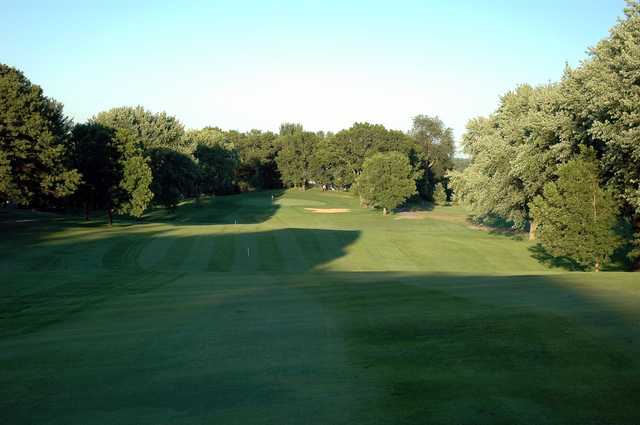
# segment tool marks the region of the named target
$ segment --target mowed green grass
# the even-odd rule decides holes
[[[357,200],[345,193],[269,192],[201,200],[181,206],[174,215],[157,209],[141,222],[121,220],[110,229],[103,222],[48,214],[0,212],[0,423],[15,424],[425,424],[640,424],[640,275],[628,273],[574,273],[548,268],[533,258],[529,241],[469,228],[463,211],[454,207],[437,208],[416,221],[358,208]],[[304,208],[350,208],[350,213],[318,214]]]

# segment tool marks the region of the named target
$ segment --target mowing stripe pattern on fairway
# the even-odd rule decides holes
[[[437,207],[414,220],[397,220],[358,206],[358,199],[346,193],[311,191],[253,193],[185,202],[174,212],[154,209],[142,222],[118,218],[112,228],[101,220],[1,209],[0,272],[0,422],[10,424],[353,424],[640,424],[640,280],[631,272],[575,273],[549,268],[535,258],[535,245],[515,234],[495,234],[470,227],[459,207]],[[349,209],[350,213],[316,214],[304,208]]]

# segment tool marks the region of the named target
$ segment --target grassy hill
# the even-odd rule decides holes
[[[636,424],[640,419],[637,397],[640,391],[640,277],[629,273],[573,273],[546,266],[532,244],[513,235],[481,231],[466,222],[464,212],[454,207],[384,217],[377,211],[359,209],[357,200],[344,192],[260,192],[185,203],[173,214],[157,209],[140,222],[122,220],[110,229],[100,218],[86,222],[74,217],[11,211],[0,212],[0,357],[0,409],[4,423],[73,424],[315,423],[320,424],[380,423],[481,424],[486,423],[569,424],[601,423]]]

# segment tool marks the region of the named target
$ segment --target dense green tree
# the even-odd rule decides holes
[[[216,127],[205,127],[201,129],[189,130],[184,134],[184,144],[189,147],[188,150],[193,153],[199,145],[212,146],[216,146],[221,145],[233,148],[233,142],[227,140],[226,133],[222,130]]]
[[[175,210],[179,202],[184,199],[199,194],[200,172],[197,165],[192,157],[170,149],[164,148],[156,148],[148,151],[150,158],[150,162],[153,178],[151,188],[154,195],[154,202],[158,204],[162,205],[170,210]]]
[[[437,117],[432,117],[423,115],[419,115],[413,118],[413,126],[410,132],[411,137],[415,140],[417,146],[419,147],[421,167],[424,171],[423,176],[418,183],[418,192],[427,199],[432,199],[436,184],[445,180],[446,172],[454,168],[453,158],[455,151],[455,146],[452,129],[445,126],[443,122]]]
[[[570,258],[583,266],[593,267],[595,271],[600,271],[602,265],[611,255],[621,242],[614,230],[617,221],[618,207],[612,191],[602,189],[599,183],[598,166],[595,160],[582,157],[569,161],[558,168],[558,181],[544,184],[543,195],[536,197],[532,203],[532,213],[539,224],[539,235],[541,243],[552,255]]]
[[[433,194],[433,200],[436,205],[446,205],[448,200],[447,197],[447,193],[445,188],[443,184],[441,183],[437,183]]]
[[[110,203],[113,190],[118,186],[120,178],[118,169],[120,154],[114,141],[114,131],[98,124],[78,124],[73,128],[72,136],[69,141],[68,153],[71,163],[82,175],[82,181],[73,197],[75,201],[84,207],[85,219],[89,219],[91,209],[106,209]]]
[[[223,145],[215,145],[211,146],[203,145],[199,145],[196,149],[195,154],[201,174],[201,189],[202,193],[219,195],[230,194],[236,191],[236,182],[235,177],[239,162],[237,151]]]
[[[144,151],[139,145],[134,134],[130,131],[125,129],[121,129],[116,131],[114,139],[117,143],[119,151],[121,155],[120,162],[122,176],[114,203],[117,211],[122,214],[128,214],[138,218],[142,216],[154,197],[150,187],[153,179],[152,171],[149,165],[149,158],[144,155]]]
[[[90,207],[107,210],[109,224],[112,224],[114,211],[141,217],[153,197],[150,187],[152,179],[152,173],[146,157],[132,135],[125,130],[115,130],[94,123],[75,125],[69,145],[69,153],[73,164],[83,174],[83,181],[75,197],[85,208],[87,219]]]
[[[238,183],[241,187],[241,190],[245,188],[250,190],[257,189],[271,189],[278,188],[282,186],[276,160],[279,150],[278,135],[269,131],[263,132],[259,130],[252,130],[235,138],[235,144],[240,156],[240,163],[237,174]]]
[[[356,181],[356,188],[359,195],[369,206],[382,208],[384,215],[401,204],[408,198],[416,193],[416,180],[419,176],[413,168],[406,155],[400,152],[388,152],[384,153],[376,153],[364,161],[363,169]]]
[[[557,86],[552,85],[535,87],[523,85],[501,97],[499,109],[489,117],[472,119],[468,124],[466,132],[463,136],[463,147],[470,160],[469,165],[462,171],[449,171],[450,185],[456,194],[456,199],[468,207],[479,218],[499,216],[511,221],[516,228],[525,228],[529,223],[530,239],[535,239],[537,224],[532,220],[529,205],[533,198],[541,193],[545,183],[553,178],[558,164],[571,157],[572,149],[564,141],[570,130],[570,123],[559,107]]]
[[[601,175],[605,185],[614,189],[622,204],[622,212],[633,223],[639,238],[640,232],[640,158],[640,1],[628,1],[624,17],[610,30],[610,34],[589,51],[590,58],[584,62],[575,71],[568,68],[562,81],[563,106],[574,123],[571,140],[574,147],[583,144],[593,147],[599,153]],[[636,257],[635,268],[640,269],[640,255]],[[640,239],[635,241],[640,248]]]
[[[384,126],[367,123],[356,123],[351,127],[336,133],[334,137],[330,138],[331,144],[328,148],[326,156],[331,163],[332,173],[338,185],[348,187],[352,185],[362,171],[364,162],[366,158],[376,153],[396,151],[401,152],[411,159],[412,165],[416,163],[415,145],[409,136],[399,131],[393,130],[387,130]]]
[[[202,193],[220,195],[229,194],[236,191],[236,176],[239,165],[239,156],[234,144],[233,139],[226,133],[217,128],[207,127],[200,130],[194,130],[188,131],[185,137],[189,145],[193,146],[194,153],[200,172],[200,190]]]
[[[319,138],[315,133],[304,131],[301,125],[288,125],[281,127],[281,134],[278,139],[280,150],[276,158],[277,165],[284,185],[296,187],[305,190],[307,184],[313,177],[311,163]]]
[[[159,113],[154,113],[145,109],[141,106],[134,107],[116,107],[98,114],[90,121],[115,130],[122,129],[128,130],[137,143],[146,150],[154,148],[169,148],[184,153],[191,153],[192,146],[188,139],[184,137],[185,133],[183,124],[178,119],[163,112]]]
[[[73,193],[80,181],[80,176],[76,170],[72,170],[65,166],[65,142],[69,136],[70,126],[69,122],[63,114],[63,105],[45,96],[41,88],[31,83],[21,71],[0,63],[0,202],[8,201],[23,205],[42,205],[52,198],[61,198]]]
[[[314,154],[309,162],[310,172],[310,178],[324,188],[331,186],[335,186],[344,187],[344,181],[341,177],[340,168],[341,161],[334,148],[334,139],[330,136],[318,135],[319,139],[314,150]]]

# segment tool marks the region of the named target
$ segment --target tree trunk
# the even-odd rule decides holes
[[[601,264],[600,259],[597,259],[595,263],[594,271],[596,272],[600,272],[601,268]]]
[[[85,221],[88,221],[89,219],[89,204],[88,200],[86,201],[85,202],[85,210],[84,208],[85,214]]]
[[[388,215],[388,211],[387,208],[383,208],[383,214],[384,216]]]
[[[537,233],[536,235],[538,224],[535,220],[531,220],[530,222],[529,235],[529,240],[531,241],[535,241],[537,238]]]
[[[108,208],[108,222],[109,226],[112,226],[113,222],[113,210],[110,208]]]

